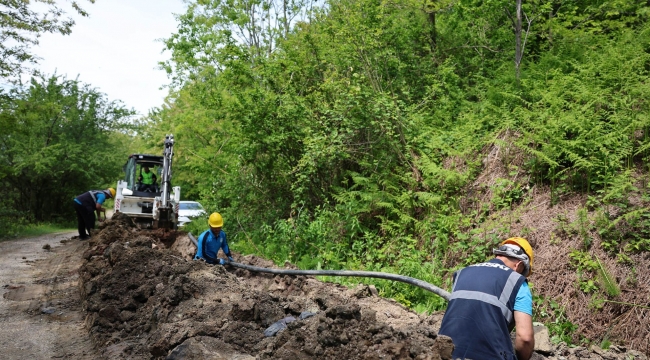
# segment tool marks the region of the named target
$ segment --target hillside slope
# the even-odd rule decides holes
[[[622,190],[613,187],[589,194],[567,190],[553,191],[550,185],[531,185],[530,174],[524,171],[508,171],[519,166],[527,156],[513,147],[507,148],[494,145],[485,151],[482,170],[466,191],[464,213],[483,213],[484,219],[476,219],[473,242],[484,245],[491,238],[503,239],[512,236],[523,236],[529,240],[535,251],[534,272],[529,279],[532,284],[535,297],[535,320],[547,323],[558,340],[574,343],[618,344],[646,352],[650,341],[650,265],[650,195],[643,163],[639,163],[630,171]],[[503,207],[504,197],[508,203]]]

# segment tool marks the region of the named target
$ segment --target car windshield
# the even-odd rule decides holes
[[[192,203],[181,203],[179,204],[180,208],[180,210],[201,210],[203,209],[201,205],[199,203],[195,202],[190,202]]]

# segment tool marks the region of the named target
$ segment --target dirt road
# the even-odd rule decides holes
[[[0,242],[0,321],[0,347],[3,359],[95,359],[99,357],[94,350],[86,329],[83,325],[83,315],[80,304],[78,286],[78,269],[81,262],[81,255],[87,243],[75,239],[68,241],[76,233],[60,233],[37,237]],[[50,246],[49,250],[43,248],[46,244]]]

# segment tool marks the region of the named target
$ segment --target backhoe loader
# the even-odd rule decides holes
[[[123,213],[132,218],[139,227],[154,229],[160,228],[177,229],[180,194],[180,186],[172,187],[171,183],[172,177],[172,165],[174,138],[171,134],[165,136],[163,155],[159,156],[147,154],[131,154],[127,162],[124,166],[125,178],[117,183],[114,209],[115,213]],[[145,186],[142,182],[142,173],[144,168],[148,168],[155,173],[156,184]]]

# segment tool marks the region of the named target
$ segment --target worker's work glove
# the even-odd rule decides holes
[[[233,259],[232,255],[228,254],[230,255],[227,255],[228,259],[230,262],[234,262],[234,257]]]
[[[219,265],[225,265],[226,263],[227,262],[223,259],[222,258],[218,259],[219,261],[218,260]]]

